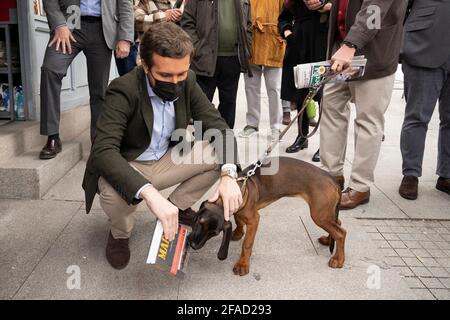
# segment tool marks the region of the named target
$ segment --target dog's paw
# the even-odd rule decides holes
[[[231,240],[234,241],[239,241],[244,236],[244,232],[242,230],[236,229],[235,229],[232,234]]]
[[[342,268],[344,264],[344,258],[339,258],[341,257],[332,256],[334,257],[330,258],[329,263],[328,262],[329,267],[334,268]]]
[[[323,236],[318,239],[319,243],[325,246],[329,246],[331,242],[331,237],[329,236]]]
[[[238,261],[235,265],[233,269],[234,274],[237,275],[243,276],[249,273],[249,267],[250,267],[248,263],[243,263],[240,261]]]

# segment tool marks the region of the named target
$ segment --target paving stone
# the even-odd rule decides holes
[[[385,260],[386,263],[391,266],[406,266],[405,262],[399,257],[386,257]]]
[[[439,278],[439,280],[446,288],[450,289],[450,278]]]
[[[433,276],[431,272],[425,267],[410,267],[412,271],[416,276],[423,277],[431,277]]]
[[[377,230],[382,233],[391,233],[393,232],[391,228],[392,227],[386,226],[377,226]]]
[[[408,232],[406,228],[401,226],[395,226],[391,227],[392,232],[399,233],[406,233]]]
[[[447,235],[448,238],[450,235],[450,230],[446,229],[448,228],[441,227],[437,227],[436,229],[435,227],[435,230],[437,233],[443,235],[441,236]],[[450,238],[449,238],[445,240],[450,240]]]
[[[417,249],[422,248],[422,247],[418,241],[412,240],[406,240],[408,241],[403,241],[406,246],[411,249]]]
[[[426,288],[431,289],[443,289],[446,287],[436,278],[427,278],[421,277],[420,279],[423,284],[424,284]]]
[[[368,233],[378,233],[378,231],[376,227],[374,226],[364,226],[363,225],[362,230]]]
[[[376,244],[378,248],[391,248],[391,247],[387,241],[383,240],[381,241],[375,241]]]
[[[383,256],[388,257],[398,257],[398,256],[397,252],[393,249],[387,248],[382,248],[384,249],[380,249],[383,254]]]
[[[395,240],[399,240],[399,238],[396,234],[392,233],[382,233],[382,235],[386,241],[387,240],[390,241]]]
[[[440,267],[429,267],[428,269],[433,276],[436,277],[450,277],[450,275],[444,268]]]
[[[414,277],[415,275],[409,267],[393,267],[393,268],[400,276],[407,277]]]
[[[395,241],[388,241],[388,242],[392,248],[397,249],[402,249],[406,248],[405,244],[401,241],[397,241],[393,240]]]
[[[448,289],[431,289],[432,294],[439,300],[450,300],[450,290]]]
[[[444,258],[436,258],[436,260],[440,265],[441,267],[450,268],[450,258],[446,258],[448,257]]]
[[[408,257],[404,257],[403,259],[406,264],[410,267],[420,267],[424,265],[421,262],[421,261],[414,257],[412,258]]]
[[[450,242],[446,242],[442,241],[443,242],[436,242],[437,246],[442,249],[450,249]]]
[[[424,266],[429,267],[441,267],[441,265],[433,258],[420,258],[419,260],[421,261]]]
[[[439,249],[439,248],[436,244],[436,243],[429,241],[424,241],[422,242],[421,243],[422,247],[426,249]]]
[[[411,249],[412,253],[418,257],[425,258],[432,257],[431,253],[430,253],[425,249]]]
[[[384,240],[383,236],[379,233],[378,232],[376,233],[370,233],[368,234],[371,239],[374,240]]]
[[[435,241],[445,241],[445,239],[443,239],[441,235],[437,234],[429,234],[427,235],[430,240]]]
[[[385,220],[387,226],[398,226],[400,225],[398,220]]]
[[[447,255],[444,250],[438,249],[428,249],[428,251],[431,255],[432,257],[437,258],[446,258],[447,256]]]
[[[410,288],[426,288],[420,279],[416,277],[405,277],[404,279],[407,283]]]
[[[395,250],[400,257],[415,257],[414,253],[409,249],[405,248],[407,249],[395,249]]]
[[[425,234],[421,233],[413,233],[411,234],[414,240],[423,241],[427,241],[429,240],[427,236]],[[422,246],[424,245],[421,242]]]
[[[408,241],[415,240],[415,239],[412,234],[408,233],[397,233],[397,237],[398,236],[400,240],[404,241]]]
[[[442,238],[446,241],[450,241],[450,234],[440,234]]]
[[[413,293],[419,298],[417,299],[424,300],[436,300],[436,299],[431,292],[427,289],[412,289]]]

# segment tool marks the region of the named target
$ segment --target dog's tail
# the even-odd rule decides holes
[[[335,219],[336,223],[340,224],[339,219],[339,205],[341,201],[341,192],[339,192],[339,200],[336,205],[335,210]],[[330,246],[329,244],[330,253],[333,253],[335,245],[335,239],[333,239],[330,235]]]

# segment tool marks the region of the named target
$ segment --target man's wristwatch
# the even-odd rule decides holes
[[[352,48],[356,50],[358,49],[356,45],[352,43],[347,41],[343,41],[343,45],[344,44],[348,47]]]
[[[237,179],[238,175],[237,176],[236,166],[234,165],[223,165],[221,171],[221,177],[226,176],[228,176],[234,179]]]

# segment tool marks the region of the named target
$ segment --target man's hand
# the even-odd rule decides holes
[[[165,237],[168,241],[173,241],[178,230],[178,208],[165,198],[152,186],[148,186],[142,190],[140,196],[146,203],[148,207],[162,223]]]
[[[123,59],[129,56],[131,43],[129,41],[125,40],[119,40],[117,43],[115,51],[116,55],[117,58],[122,59]]]
[[[229,221],[231,215],[237,211],[241,205],[243,201],[241,192],[239,186],[236,181],[236,180],[228,176],[223,176],[221,179],[217,189],[213,197],[208,200],[209,202],[213,202],[217,201],[220,196],[223,202],[224,214],[225,221]]]
[[[73,36],[70,30],[67,26],[59,26],[61,27],[57,27],[54,31],[53,37],[48,46],[49,47],[54,46],[52,45],[56,44],[55,51],[59,51],[60,47],[61,47],[63,55],[67,53],[70,54],[72,53],[71,41],[73,42],[77,42]]]
[[[303,0],[305,4],[309,10],[317,10],[321,8],[323,6],[320,0]]]
[[[332,67],[331,68],[334,73],[338,73],[349,66],[353,59],[356,51],[356,49],[348,47],[348,46],[344,44],[333,56],[331,60]]]
[[[177,22],[182,19],[181,18],[183,13],[180,9],[169,9],[165,11],[166,15],[166,20],[169,21],[173,22]]]

